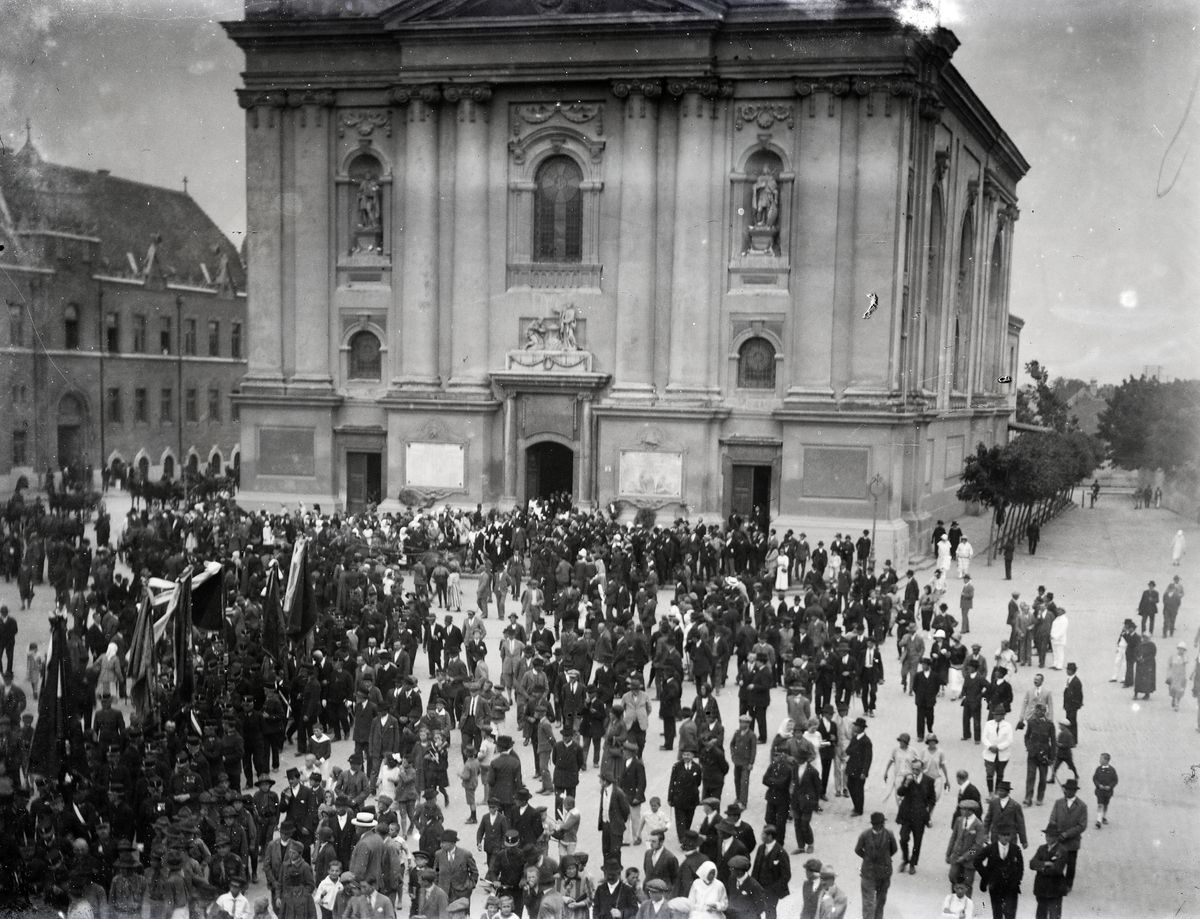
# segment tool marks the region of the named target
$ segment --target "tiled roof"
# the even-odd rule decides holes
[[[141,266],[155,237],[162,237],[156,247],[158,264],[168,281],[204,283],[200,263],[206,264],[211,278],[216,279],[222,253],[227,259],[231,278],[236,290],[245,291],[245,276],[237,248],[231,243],[192,197],[184,192],[128,180],[100,171],[92,171],[47,162],[29,142],[18,152],[0,150],[0,196],[6,204],[11,226],[4,228],[4,215],[0,212],[0,237],[20,229],[51,230],[98,237],[100,270],[129,273],[127,253],[132,253]]]

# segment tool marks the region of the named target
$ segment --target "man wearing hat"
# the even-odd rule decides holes
[[[377,831],[377,822],[374,812],[364,811],[357,814],[352,824],[358,831],[358,839],[351,853],[349,869],[361,883],[369,881],[377,886],[381,873],[382,867],[383,839]]]
[[[503,848],[498,851],[490,861],[488,879],[493,882],[500,896],[508,896],[513,898],[514,908],[518,916],[523,904],[521,889],[526,859],[520,845],[520,834],[515,830],[510,829],[504,835]]]
[[[931,670],[932,662],[928,656],[920,659],[919,671],[912,677],[912,690],[916,711],[916,734],[918,742],[924,742],[926,731],[932,731],[934,727],[935,706],[942,683]]]
[[[702,771],[700,765],[694,762],[693,755],[690,751],[681,751],[681,758],[672,767],[668,788],[668,806],[674,809],[677,834],[677,838],[682,839],[684,831],[690,829],[696,808],[700,802],[700,793],[702,778]]]
[[[984,824],[988,831],[990,840],[994,841],[1001,833],[1018,840],[1022,849],[1028,846],[1024,814],[1021,806],[1011,798],[1011,783],[1006,780],[996,782],[996,794],[989,800],[984,818]]]
[[[274,904],[278,906],[279,894],[282,881],[283,867],[286,855],[290,847],[298,844],[294,838],[296,827],[293,821],[286,819],[279,825],[279,836],[268,843],[264,860],[264,874]]]
[[[819,870],[820,885],[818,891],[815,919],[843,919],[848,905],[848,899],[846,895],[836,884],[836,872],[832,865],[825,863]]]
[[[855,847],[855,853],[861,860],[860,878],[864,919],[883,919],[887,895],[893,873],[892,860],[898,849],[895,837],[885,825],[886,817],[882,812],[875,811],[870,816],[870,828],[860,834]]]
[[[479,872],[473,856],[470,851],[458,845],[459,839],[457,831],[451,828],[443,831],[440,849],[435,856],[436,883],[446,894],[451,901],[464,897],[470,898],[479,879]]]
[[[654,878],[644,882],[643,888],[649,898],[640,905],[635,919],[667,919],[670,911],[666,904],[666,895],[670,888],[669,884],[661,878]]]
[[[872,743],[865,733],[868,724],[864,718],[858,716],[852,724],[852,737],[846,749],[846,762],[845,771],[847,787],[853,806],[851,816],[862,816],[864,804],[864,791],[872,760]]]
[[[1066,873],[1066,893],[1070,893],[1075,876],[1078,852],[1081,846],[1081,837],[1088,827],[1088,813],[1087,806],[1077,798],[1078,784],[1076,778],[1070,778],[1061,784],[1063,796],[1054,803],[1047,827],[1048,832],[1051,828],[1056,832],[1059,844],[1066,853],[1067,868]]]
[[[629,802],[630,812],[628,827],[628,843],[635,845],[641,845],[642,818],[641,814],[642,806],[645,801],[647,780],[645,767],[643,763],[639,744],[633,740],[627,740],[624,745],[623,756],[619,770],[618,784]]]
[[[987,831],[979,817],[982,808],[978,802],[971,800],[961,800],[958,806],[958,815],[955,819],[946,854],[946,862],[950,866],[948,874],[951,887],[958,884],[965,885],[969,896],[973,891],[976,867],[975,862],[982,852],[987,843]]]
[[[619,862],[622,843],[629,819],[631,808],[628,798],[619,785],[613,783],[606,778],[602,778],[600,797],[598,828],[602,835],[602,853],[605,858],[615,857]]]
[[[1024,741],[1027,759],[1026,783],[1024,807],[1032,806],[1035,788],[1038,805],[1043,802],[1047,781],[1048,770],[1055,761],[1057,752],[1057,737],[1054,724],[1047,716],[1047,711],[1044,704],[1037,702],[1025,724],[1025,736]],[[989,790],[991,790],[991,782],[989,777]]]
[[[619,856],[619,838],[618,840],[618,855],[606,857],[603,866],[604,878],[596,887],[593,899],[593,915],[598,919],[632,919],[637,914],[639,905],[636,895],[632,888],[621,879],[622,866]]]
[[[251,919],[252,911],[250,903],[245,894],[246,883],[244,876],[239,873],[234,873],[227,878],[227,891],[216,898],[215,904],[216,908],[222,911],[231,919]]]
[[[817,910],[822,889],[822,881],[820,873],[823,865],[820,859],[810,858],[804,862],[803,867],[805,873],[800,890],[801,896],[801,906],[800,919],[816,919]]]
[[[913,758],[910,764],[911,772],[904,777],[896,792],[899,803],[897,821],[900,827],[899,843],[903,859],[898,870],[903,872],[907,866],[909,874],[915,874],[919,862],[924,831],[930,822],[930,815],[937,801],[935,781],[926,772],[925,762],[919,758]],[[909,850],[910,837],[912,841],[911,855]]]
[[[753,862],[752,877],[761,885],[765,899],[764,911],[767,919],[775,919],[779,901],[790,894],[789,885],[791,877],[790,861],[782,839],[777,837],[776,827],[768,824],[763,829],[763,841],[755,854]]]
[[[142,912],[142,903],[146,885],[142,871],[143,867],[133,843],[127,840],[122,840],[119,845],[119,854],[113,866],[116,872],[108,892],[108,902],[113,917],[140,917]]]
[[[717,868],[717,878],[728,887],[732,878],[730,863],[733,859],[739,856],[748,857],[750,853],[738,839],[732,822],[727,819],[721,818],[716,825],[718,840],[714,861]]]
[[[766,897],[762,885],[749,874],[751,865],[749,857],[738,855],[729,861],[730,880],[727,885],[728,906],[725,911],[726,919],[760,919],[767,907]]]
[[[289,787],[281,793],[279,801],[280,817],[285,820],[291,820],[302,845],[307,846],[315,830],[316,800],[312,788],[302,784],[300,769],[291,766],[286,773]]]
[[[1045,843],[1039,847],[1029,865],[1035,876],[1033,891],[1037,904],[1037,916],[1058,919],[1062,914],[1062,900],[1070,892],[1071,884],[1067,877],[1068,869],[1068,854],[1061,842],[1057,828],[1051,824],[1042,831],[1045,835]]]
[[[513,751],[513,739],[507,735],[501,735],[497,740],[497,752],[488,768],[486,784],[490,795],[499,799],[501,807],[507,810],[514,803],[516,790],[523,785],[521,761]]]
[[[989,900],[992,907],[993,919],[1016,919],[1021,883],[1024,872],[1024,859],[1021,851],[1025,844],[1017,846],[1011,831],[1004,829],[994,835],[994,839],[986,846],[976,862],[980,878],[980,892],[990,892]]]

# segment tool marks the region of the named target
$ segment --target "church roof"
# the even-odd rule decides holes
[[[231,280],[236,290],[245,290],[245,277],[238,251],[194,199],[182,190],[173,190],[114,176],[105,170],[93,171],[48,162],[29,141],[18,152],[0,151],[0,236],[18,236],[20,231],[46,231],[98,238],[98,273],[129,274],[128,253],[132,253],[140,265],[153,243],[159,268],[167,280],[203,282],[202,263],[216,279],[222,254],[226,257]]]

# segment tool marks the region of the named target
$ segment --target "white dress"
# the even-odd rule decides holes
[[[790,560],[787,554],[781,552],[778,556],[776,562],[777,568],[775,582],[775,589],[778,591],[786,591],[789,586],[789,582],[788,573],[790,565]]]
[[[969,542],[964,539],[959,545],[956,552],[956,558],[958,565],[958,577],[961,578],[969,572],[970,562],[974,554],[973,548]]]
[[[724,913],[728,906],[727,894],[723,883],[715,878],[716,866],[711,862],[705,862],[699,869],[697,878],[693,881],[688,898],[691,909],[689,919],[724,919]],[[710,871],[714,873],[713,879],[710,883],[702,880]]]

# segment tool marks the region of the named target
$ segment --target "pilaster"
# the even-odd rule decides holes
[[[490,312],[488,265],[489,188],[488,181],[489,102],[492,96],[491,85],[481,84],[445,84],[442,89],[443,99],[457,106],[457,126],[454,152],[453,233],[454,268],[451,297],[452,326],[450,348],[450,378],[447,385],[450,389],[485,394],[488,389],[488,368]]]
[[[661,84],[654,80],[623,80],[612,83],[613,94],[624,101],[623,141],[622,149],[616,333],[614,398],[634,399],[653,399],[654,327],[656,273],[655,228],[657,219],[656,176],[658,149],[658,98],[661,94]]]
[[[439,216],[440,163],[438,138],[440,90],[435,84],[393,87],[392,102],[406,107],[406,155],[404,175],[399,183],[403,187],[404,217],[401,239],[402,275],[392,294],[399,299],[396,330],[391,334],[398,339],[396,374],[391,385],[404,390],[430,391],[440,388],[441,380],[438,370],[438,323],[439,285],[437,251]]]

